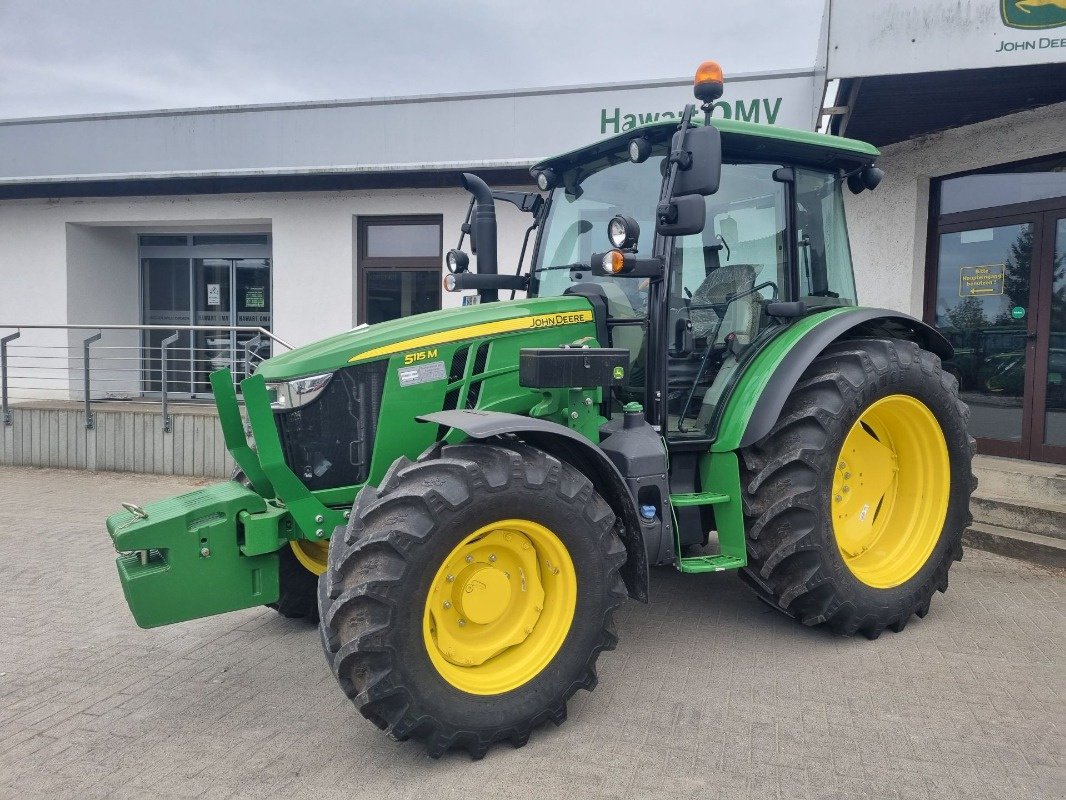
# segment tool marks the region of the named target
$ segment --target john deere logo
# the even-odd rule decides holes
[[[1004,24],[1010,27],[1021,29],[1047,29],[1066,25],[1066,0],[1000,0],[1001,16]]]

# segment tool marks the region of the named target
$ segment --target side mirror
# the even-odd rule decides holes
[[[678,169],[673,190],[674,197],[693,195],[707,196],[716,193],[719,187],[722,165],[722,157],[721,134],[712,124],[700,127],[688,129],[685,140],[684,149],[690,156],[687,169]],[[677,151],[681,131],[674,134],[671,151]]]
[[[660,205],[657,214],[656,232],[663,236],[681,236],[701,233],[704,229],[706,222],[706,204],[702,196],[696,195],[676,197],[671,201]]]

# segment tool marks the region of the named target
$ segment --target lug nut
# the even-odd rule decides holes
[[[494,562],[497,560],[497,556],[494,554],[490,554],[489,559],[490,562]]]
[[[472,555],[467,555],[465,558],[466,563],[471,563],[475,560],[474,559]]]
[[[443,608],[446,609],[450,609],[452,605],[451,602],[447,600],[443,602]]]
[[[446,580],[449,582],[454,582],[455,578],[455,576],[450,574],[446,576]]]
[[[321,514],[319,514],[315,516],[315,522],[318,523],[322,523],[324,520],[324,516]]]
[[[466,625],[466,621],[463,619],[459,619],[458,621],[458,625],[459,627],[463,627]]]

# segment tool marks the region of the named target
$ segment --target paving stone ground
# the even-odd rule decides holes
[[[973,550],[953,569],[948,595],[937,595],[927,618],[872,642],[805,629],[759,602],[730,574],[684,576],[663,568],[653,573],[651,606],[628,602],[619,618],[620,647],[600,658],[600,688],[574,697],[566,725],[539,729],[525,748],[498,747],[477,763],[458,753],[433,762],[413,743],[394,744],[360,717],[333,681],[312,628],[261,608],[149,631],[138,630],[124,605],[103,520],[122,501],[144,502],[194,488],[192,479],[0,467],[0,798],[122,797],[255,798],[578,798],[1045,798],[1062,797],[1066,779],[1064,738],[1066,667],[1066,577],[1040,568]]]

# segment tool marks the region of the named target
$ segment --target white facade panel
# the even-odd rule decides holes
[[[922,317],[928,234],[930,186],[932,179],[1009,162],[1044,157],[1063,151],[1062,131],[1066,128],[1066,102],[952,130],[921,139],[885,147],[877,163],[885,170],[885,178],[875,191],[846,196],[848,219],[859,301],[863,305],[888,307]]]
[[[857,0],[828,0],[827,76],[831,79],[1066,62],[1066,12],[1059,0]]]
[[[0,184],[68,177],[93,178],[277,174],[332,171],[361,172],[525,165],[654,120],[677,116],[692,99],[690,81],[670,81],[500,93],[123,114],[32,120],[0,121]],[[815,99],[813,71],[745,75],[727,79],[725,97],[715,105],[715,115],[810,130]]]

